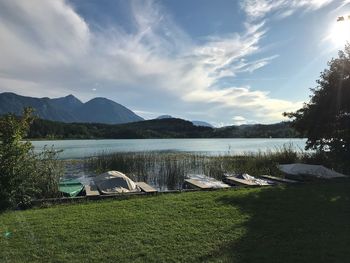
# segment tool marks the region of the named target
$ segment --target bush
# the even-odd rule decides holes
[[[22,117],[18,117],[12,114],[7,114],[0,119],[0,209],[11,207],[24,207],[30,204],[33,199],[53,197],[58,195],[58,183],[63,171],[61,164],[57,160],[57,153],[52,149],[46,149],[42,152],[38,154],[34,152],[32,144],[27,141],[21,141],[27,133],[33,120],[32,109],[25,108]]]

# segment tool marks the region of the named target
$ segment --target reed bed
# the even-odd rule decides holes
[[[253,153],[248,153],[240,155],[230,155],[210,156],[202,154],[190,153],[168,152],[129,152],[109,153],[105,152],[100,154],[96,157],[90,158],[85,160],[85,166],[89,169],[97,173],[101,173],[110,170],[117,170],[124,173],[135,181],[144,181],[163,190],[181,189],[185,178],[190,174],[203,174],[221,180],[225,173],[247,173],[251,175],[268,174],[275,176],[281,176],[280,171],[276,168],[278,164],[295,162],[300,160],[305,157],[305,153],[301,152],[295,152],[292,146],[288,145],[273,151]]]

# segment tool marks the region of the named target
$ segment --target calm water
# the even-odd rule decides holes
[[[56,150],[64,150],[60,155],[60,159],[78,159],[96,155],[103,152],[132,152],[155,151],[168,151],[191,152],[207,154],[211,155],[236,154],[269,150],[274,152],[277,148],[290,144],[297,150],[304,149],[306,139],[246,139],[238,138],[236,139],[156,139],[104,140],[69,140],[47,141],[32,141],[36,151],[41,151],[45,146],[49,147],[54,146]]]

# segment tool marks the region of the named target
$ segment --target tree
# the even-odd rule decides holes
[[[340,163],[345,164],[349,164],[350,158],[350,46],[348,43],[343,51],[339,51],[338,58],[335,58],[328,62],[328,68],[321,73],[320,78],[317,82],[317,87],[311,90],[313,93],[309,103],[304,104],[304,107],[292,113],[285,113],[285,116],[292,118],[292,126],[307,138],[307,142],[306,149],[313,149],[325,154]]]
[[[58,182],[62,172],[61,164],[57,161],[56,152],[52,149],[46,149],[42,152],[38,154],[34,152],[32,144],[23,140],[27,133],[33,120],[32,109],[25,108],[22,117],[18,117],[12,114],[8,114],[0,118],[0,208],[24,206],[30,203],[32,199],[49,197],[57,195],[58,191]]]

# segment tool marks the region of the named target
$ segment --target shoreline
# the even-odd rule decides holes
[[[237,139],[286,139],[291,139],[295,140],[298,139],[302,140],[306,140],[308,138],[294,137],[197,137],[193,138],[189,137],[179,138],[174,137],[172,138],[111,138],[82,138],[84,139],[78,138],[52,138],[54,139],[48,138],[25,138],[24,141],[33,141],[31,142],[40,141],[91,141],[112,140],[163,140],[194,140],[207,139],[211,139],[215,140],[216,139],[223,140],[228,139],[226,140]]]

